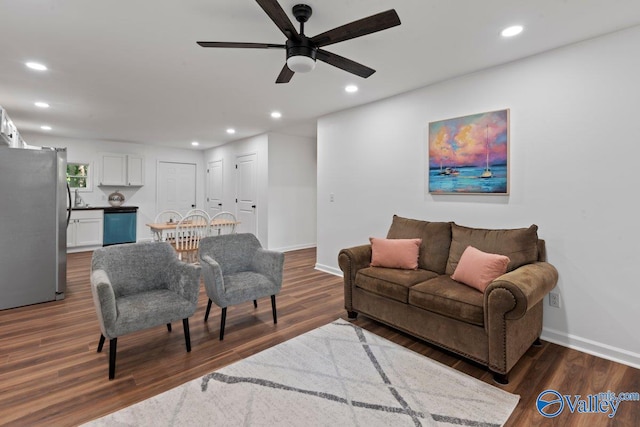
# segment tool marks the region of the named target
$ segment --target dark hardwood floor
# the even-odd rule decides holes
[[[108,382],[108,342],[103,353],[96,353],[100,333],[89,287],[90,252],[69,255],[67,292],[65,300],[0,311],[0,424],[23,426],[68,426],[77,425],[143,400],[339,318],[346,319],[341,278],[314,270],[315,249],[308,249],[286,253],[284,284],[278,299],[278,325],[273,325],[269,298],[259,301],[257,310],[249,303],[228,308],[224,342],[218,341],[220,310],[214,306],[208,322],[203,322],[207,299],[202,287],[197,313],[190,319],[192,352],[186,353],[181,324],[175,324],[172,332],[160,327],[124,336],[118,340],[116,379]],[[601,392],[640,392],[640,370],[549,343],[544,342],[541,347],[530,349],[511,373],[510,384],[501,388],[521,396],[520,402],[508,422],[507,426],[640,426],[640,402],[622,402],[614,419],[598,414],[572,414],[567,410],[554,419],[544,419],[535,408],[536,397],[544,390],[553,389],[565,394],[584,396]],[[355,323],[372,332],[493,385],[492,376],[483,368],[359,315]]]

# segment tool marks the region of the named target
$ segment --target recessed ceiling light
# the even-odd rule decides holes
[[[358,87],[355,85],[348,85],[345,87],[345,91],[349,93],[353,93],[358,91]]]
[[[523,31],[523,27],[519,25],[514,25],[516,26],[511,26],[506,28],[502,30],[501,35],[504,37],[511,37],[519,34]]]
[[[195,141],[191,142],[191,145],[194,146],[198,146],[199,144],[199,142]]]
[[[277,111],[273,111],[271,114],[271,117],[275,119],[281,118],[282,116],[282,114],[281,113]]]
[[[45,125],[43,125],[39,127],[43,130],[49,131],[52,130],[51,126]]]
[[[235,134],[236,130],[232,128],[229,128],[225,131],[229,134]]]
[[[48,108],[51,106],[48,103],[39,101],[40,102],[35,102],[34,105],[40,108]]]
[[[34,62],[27,62],[25,65],[29,68],[34,70],[41,71],[46,71],[47,69],[48,68],[44,65],[40,63]]]

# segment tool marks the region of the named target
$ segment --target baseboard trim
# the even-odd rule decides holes
[[[636,368],[640,370],[640,354],[587,339],[549,328],[543,328],[541,336],[541,339],[566,347],[609,360]]]
[[[270,248],[270,250],[281,252],[288,252],[298,250],[307,249],[316,247],[316,243],[306,243],[308,244],[303,244],[290,246],[275,248]]]
[[[332,267],[325,265],[316,263],[315,265],[315,269],[321,271],[338,276],[343,276],[342,271],[338,268]]]

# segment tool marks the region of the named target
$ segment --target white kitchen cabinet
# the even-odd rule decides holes
[[[127,155],[127,186],[144,186],[144,157],[137,155]]]
[[[117,154],[103,153],[101,156],[100,168],[101,172],[101,177],[99,183],[102,186],[126,186],[126,155],[122,154]]]
[[[99,182],[99,186],[116,186],[120,187],[133,186],[144,186],[144,158],[139,155],[110,153],[101,153],[101,178]]]
[[[103,246],[103,210],[98,209],[96,210],[72,210],[70,220],[67,229],[67,244],[68,252],[76,252],[90,250]]]

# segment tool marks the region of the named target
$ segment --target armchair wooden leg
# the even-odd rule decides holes
[[[348,317],[350,319],[356,319],[358,315],[358,313],[354,311],[347,311]]]
[[[534,346],[532,347],[542,347],[542,340],[541,342],[540,338],[537,338],[532,345]]]
[[[225,308],[222,308],[221,318],[220,335],[220,340],[223,340],[224,335],[224,331],[226,318],[227,307],[223,307]]]
[[[115,377],[116,352],[117,344],[117,338],[113,338],[110,340],[109,347],[109,380],[113,380]]]
[[[103,336],[101,333],[100,339],[97,350],[98,353],[102,351],[105,340],[104,334]]]
[[[171,333],[172,329],[171,323],[167,323],[167,329],[169,333],[170,331]]]
[[[191,348],[190,335],[188,318],[184,318],[186,319],[183,319],[183,327],[184,331],[185,341],[187,352],[191,352]]]
[[[210,313],[210,311],[212,304],[212,300],[210,299],[209,298],[208,302],[204,319],[205,323],[207,321]]]
[[[277,324],[277,319],[276,304],[276,300],[275,295],[271,295],[272,312],[274,324]]]
[[[253,300],[254,308],[257,308],[257,300]]]

